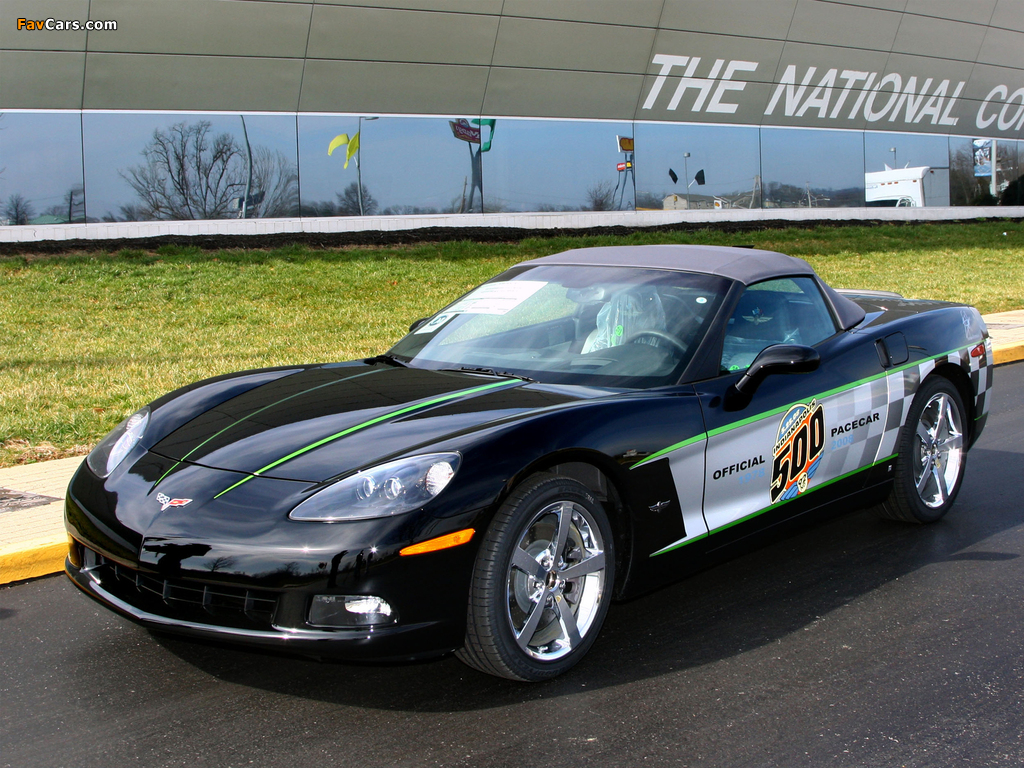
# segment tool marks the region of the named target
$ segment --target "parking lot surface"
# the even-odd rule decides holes
[[[884,522],[865,510],[819,522],[666,589],[612,608],[603,633],[586,659],[564,677],[539,685],[517,684],[476,674],[452,658],[414,665],[360,666],[268,655],[156,636],[92,604],[61,575],[0,587],[0,766],[293,766],[298,765],[425,766],[677,765],[682,766],[1016,766],[1024,762],[1024,642],[1024,446],[1024,363],[997,368],[994,404],[986,432],[970,454],[965,483],[954,510],[940,524],[921,527]]]

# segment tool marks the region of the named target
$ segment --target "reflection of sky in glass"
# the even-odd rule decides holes
[[[762,177],[765,187],[777,183],[803,189],[833,190],[864,189],[863,132],[798,129],[761,128]],[[824,205],[829,206],[857,204],[864,205],[862,192],[858,204],[855,199],[820,201]]]
[[[883,171],[885,166],[902,168],[928,166],[932,168],[944,168],[948,166],[948,140],[946,136],[866,132],[864,138],[865,172]],[[896,158],[894,163],[892,148],[896,150]]]
[[[144,165],[143,150],[152,139],[155,130],[166,131],[169,127],[179,123],[194,124],[204,120],[211,123],[210,139],[222,133],[230,133],[241,147],[245,146],[241,117],[237,115],[102,113],[87,113],[83,115],[88,216],[98,219],[108,214],[118,215],[120,206],[139,202],[138,196],[122,175],[129,167]],[[296,148],[294,115],[245,115],[245,121],[250,144],[254,150],[260,146],[283,153],[290,163],[294,164]]]
[[[0,192],[0,206],[5,204],[10,195],[20,194],[29,201],[36,216],[43,214],[49,207],[62,204],[66,193],[73,187],[81,187],[83,182],[82,169],[81,119],[79,114],[63,113],[8,113],[0,114]]]
[[[588,206],[588,190],[595,190],[599,184],[613,190],[621,179],[615,165],[625,159],[623,153],[617,151],[615,135],[632,136],[632,123],[611,123],[534,120],[498,120],[492,149],[483,155],[484,194],[488,210],[533,211],[553,209],[581,210]],[[631,181],[624,197],[623,209],[633,209]],[[620,199],[616,191],[615,202]]]
[[[454,138],[448,119],[426,118],[397,118],[361,119],[355,116],[299,116],[300,194],[304,205],[319,201],[336,201],[336,195],[358,179],[355,157],[345,170],[345,146],[340,147],[329,157],[326,152],[333,138],[342,132],[351,136],[360,131],[360,161],[362,165],[362,183],[379,207],[380,212],[389,207],[403,207],[444,210],[460,206],[465,181],[472,183],[468,144]]]
[[[607,196],[624,181],[621,208],[634,208],[632,181],[615,166],[626,158],[614,145],[616,135],[635,136],[636,188],[641,207],[661,207],[661,199],[672,193],[685,196],[687,182],[703,169],[707,184],[690,186],[691,195],[706,205],[710,197],[720,197],[746,208],[756,176],[762,174],[766,205],[806,205],[808,184],[814,206],[863,205],[864,173],[882,170],[886,164],[904,167],[930,166],[934,171],[925,178],[926,205],[969,204],[984,189],[973,176],[971,137],[914,134],[654,123],[498,119],[490,152],[483,154],[483,189],[489,211],[583,210],[593,206],[592,193],[603,188]],[[145,161],[141,153],[157,131],[181,123],[211,122],[211,138],[225,131],[244,147],[239,115],[143,113],[7,113],[0,115],[0,208],[13,193],[28,198],[36,217],[63,203],[68,190],[82,185],[83,143],[87,214],[91,220],[121,216],[121,207],[141,202],[122,174]],[[472,190],[471,145],[454,137],[447,118],[417,117],[362,119],[361,154],[363,184],[378,204],[377,213],[456,212]],[[297,164],[302,203],[331,202],[357,179],[355,161],[346,170],[344,146],[328,158],[327,147],[335,135],[360,131],[358,116],[292,115],[246,115],[250,145],[283,154],[289,167]],[[1019,177],[1024,160],[1024,142],[1001,139],[997,141],[1001,184]],[[776,194],[779,184],[791,187],[787,196]],[[678,176],[673,184],[669,168]]]
[[[931,169],[924,179],[924,199],[927,206],[949,206],[949,141],[947,136],[911,134],[866,132],[864,138],[865,166],[867,173],[883,171],[886,166],[900,168],[912,168],[926,166]],[[896,150],[895,165],[892,149]]]
[[[759,167],[758,128],[746,127],[706,126],[638,123],[636,127],[637,175],[637,196],[648,195],[660,200],[671,194],[685,196],[687,187],[701,169],[705,172],[705,186],[691,184],[690,189],[691,196],[717,196],[737,200],[745,196],[748,202]],[[669,174],[671,168],[679,179],[674,184]],[[684,158],[685,151],[690,153],[690,158]]]

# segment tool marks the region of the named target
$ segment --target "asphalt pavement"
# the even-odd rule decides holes
[[[1024,763],[1024,507],[1020,504],[1024,461],[1023,363],[997,368],[994,400],[987,430],[969,456],[965,483],[954,510],[936,526],[912,526],[883,521],[865,510],[815,524],[666,589],[613,608],[603,633],[587,658],[561,679],[538,685],[519,684],[479,675],[452,658],[414,665],[361,666],[283,657],[156,636],[92,604],[61,575],[0,587],[0,766],[166,766],[454,766],[651,765],[735,767],[860,766],[1018,766]]]

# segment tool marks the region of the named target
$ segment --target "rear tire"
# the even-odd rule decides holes
[[[572,479],[540,473],[529,478],[516,488],[499,510],[487,531],[478,554],[470,592],[465,646],[455,654],[469,666],[486,673],[515,680],[533,682],[554,678],[575,665],[593,645],[607,613],[614,581],[614,558],[612,530],[605,510],[584,485]]]
[[[914,523],[932,523],[942,518],[953,504],[960,489],[966,465],[966,410],[959,392],[950,381],[939,375],[933,375],[922,384],[915,396],[900,439],[893,488],[888,498],[879,508],[880,515],[888,519]]]

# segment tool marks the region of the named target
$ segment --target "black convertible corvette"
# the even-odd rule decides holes
[[[84,593],[151,629],[343,658],[406,659],[452,652],[478,670],[519,680],[548,679],[575,664],[595,641],[611,601],[653,589],[720,558],[741,538],[817,508],[877,504],[884,515],[905,521],[934,522],[950,508],[962,483],[967,451],[984,428],[992,379],[991,343],[980,315],[971,307],[881,293],[835,292],[801,259],[749,249],[689,246],[644,246],[576,250],[519,264],[418,324],[385,355],[360,361],[250,371],[209,379],[168,394],[126,419],[90,454],[70,484],[65,512],[71,541],[66,571]]]

